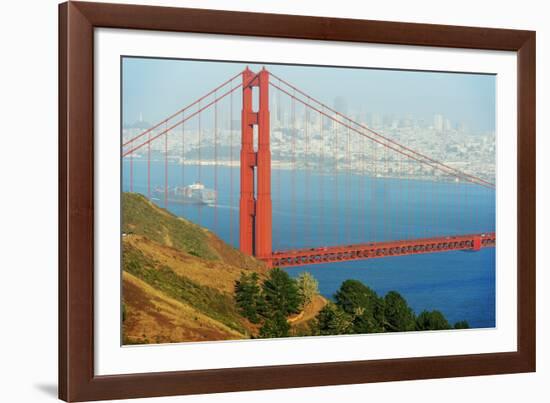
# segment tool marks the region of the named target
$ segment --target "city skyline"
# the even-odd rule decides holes
[[[317,96],[328,104],[343,112],[359,117],[366,123],[375,127],[405,125],[409,122],[420,127],[435,127],[440,126],[439,130],[459,129],[476,133],[491,132],[495,131],[496,101],[496,79],[494,75],[387,70],[359,68],[335,68],[287,65],[266,65],[270,70],[291,82],[300,82],[302,89]],[[263,65],[239,63],[137,58],[124,58],[122,62],[123,126],[130,127],[141,120],[153,124],[197,98],[226,79],[228,75],[236,74],[247,66],[254,70],[260,69]]]

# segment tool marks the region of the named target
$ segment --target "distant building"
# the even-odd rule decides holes
[[[442,115],[440,114],[436,114],[434,117],[433,126],[435,130],[439,132],[443,131],[444,127],[444,119]]]
[[[449,119],[445,119],[444,122],[443,128],[445,132],[449,132],[451,129],[451,121]]]

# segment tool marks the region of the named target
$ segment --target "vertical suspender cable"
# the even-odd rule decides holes
[[[133,192],[133,157],[133,153],[131,153],[130,156],[130,192]]]
[[[292,245],[296,246],[296,183],[296,102],[294,98],[291,98],[290,102],[291,106],[290,118],[292,123],[292,137],[291,141],[292,145],[292,164],[291,187],[291,199],[292,221]]]
[[[446,222],[446,218],[447,218],[445,213],[448,206],[447,201],[445,195],[447,188],[450,188],[447,177],[445,173],[443,173],[441,183],[439,187],[439,193],[440,197],[439,202],[440,206],[439,213],[440,231],[440,235],[444,235],[448,232],[445,226]],[[445,146],[444,139],[442,136],[441,140],[440,147],[442,158],[443,160],[444,156]]]
[[[397,234],[395,235],[398,237],[393,239],[402,239],[406,237],[407,221],[407,216],[408,202],[407,206],[402,209],[400,202],[404,200],[405,184],[404,180],[405,176],[403,172],[404,164],[403,157],[399,154],[397,154],[398,162],[398,172],[397,179],[399,183],[399,192],[395,200],[395,213],[397,217],[396,222],[400,225],[396,225]],[[399,215],[403,210],[404,214]]]
[[[361,150],[361,190],[360,188],[361,196],[361,239],[363,242],[367,240],[366,237],[366,177],[365,179],[366,171],[366,147],[367,141],[364,137],[360,139],[362,145]]]
[[[151,150],[150,133],[148,134],[147,155],[147,196],[150,201],[151,199],[151,191],[150,187],[151,177]]]
[[[432,168],[432,176],[433,174],[432,183],[432,196],[429,202],[431,207],[435,203],[436,208],[429,208],[430,214],[432,215],[432,221],[433,223],[431,227],[431,236],[434,236],[439,233],[438,225],[440,224],[438,222],[437,207],[439,203],[437,191],[437,181],[435,168]],[[425,208],[428,208],[426,205]]]
[[[465,200],[464,201],[464,215],[463,220],[462,231],[471,231],[471,217],[469,213],[469,205],[468,196],[469,188],[469,184],[465,182],[463,186],[465,186],[464,196]]]
[[[388,195],[388,179],[389,175],[388,160],[388,147],[384,147],[384,237],[386,240],[391,239],[388,236],[388,202],[389,204]]]
[[[350,144],[350,138],[351,132],[348,126],[347,133],[346,155],[347,163],[346,194],[345,213],[346,229],[346,233],[347,243],[350,244],[351,238],[350,219],[351,197],[351,183],[350,185],[351,177],[351,158],[350,151],[351,153]]]
[[[319,223],[320,225],[319,230],[319,234],[321,234],[321,240],[325,245],[328,237],[324,234],[327,228],[325,216],[324,211],[324,202],[325,204],[323,181],[324,183],[324,143],[325,139],[324,134],[324,116],[320,110],[319,115],[320,138],[319,163],[318,171],[319,179],[319,210],[320,218]]]
[[[185,162],[186,164],[185,157],[185,113],[186,112],[182,111],[182,129],[181,136],[182,134],[181,143],[181,154],[182,152],[180,164],[181,162],[181,185],[182,189],[179,191],[184,192],[185,192]],[[185,217],[185,204],[184,202],[182,206],[183,214]],[[185,197],[187,195],[183,194],[181,196]]]
[[[420,212],[423,216],[424,236],[428,237],[429,233],[428,229],[430,224],[430,220],[429,213],[427,207],[429,202],[430,196],[429,187],[430,183],[429,170],[426,166],[421,165],[422,173],[422,185],[421,189],[423,197],[423,201]]]
[[[387,168],[387,199],[388,207],[387,213],[388,225],[388,239],[390,240],[394,239],[394,215],[393,197],[396,191],[398,191],[398,181],[395,181],[394,166],[397,166],[397,163],[394,157],[392,150],[388,149],[387,151],[388,155]]]
[[[305,168],[305,182],[303,194],[304,194],[304,216],[305,240],[306,246],[310,246],[309,243],[311,242],[309,234],[311,229],[310,226],[310,210],[309,191],[310,193],[309,184],[309,118],[309,109],[307,104],[304,108],[304,118],[305,120],[304,124],[305,144],[305,156],[304,160]]]
[[[472,203],[473,217],[473,228],[472,228],[475,232],[479,232],[479,223],[478,219],[479,219],[478,213],[478,209],[475,207],[475,203]],[[482,189],[480,189],[480,190],[477,197],[481,197]],[[476,197],[474,192],[474,194],[472,198]]]
[[[413,237],[412,231],[413,227],[412,222],[413,213],[413,209],[416,199],[413,203],[414,196],[414,192],[411,192],[412,169],[413,161],[407,160],[406,179],[407,193],[408,207],[409,205],[408,212],[408,218],[407,233],[406,235],[409,240]],[[413,193],[413,195],[410,194]]]
[[[461,233],[468,233],[467,204],[467,200],[468,184],[464,181],[461,180],[462,193],[463,197],[463,201],[461,204],[462,208],[460,211],[459,219],[457,227]]]
[[[339,221],[338,219],[340,210],[339,207],[339,195],[338,160],[339,155],[338,144],[338,127],[334,121],[332,123],[332,127],[335,131],[334,150],[334,162],[335,188],[334,196],[336,197],[334,202],[336,211],[335,211],[333,219],[334,219],[334,223],[335,245],[339,244]]]
[[[433,210],[432,206],[433,206],[435,190],[433,172],[434,168],[431,168],[424,166],[425,178],[424,201],[422,208],[422,211],[425,218],[424,223],[426,235],[427,237],[431,237],[433,234],[434,219]]]
[[[218,101],[214,105],[214,166],[214,190],[216,199],[214,206],[214,228],[217,232],[218,228],[218,198],[217,200],[218,194]],[[217,94],[218,93],[214,92],[214,98],[217,98]]]
[[[229,150],[230,154],[230,193],[230,197],[229,206],[230,204],[229,213],[229,234],[230,244],[234,246],[233,243],[233,218],[234,196],[233,192],[234,190],[234,171],[233,142],[233,133],[234,129],[233,124],[233,104],[234,100],[232,91],[230,95],[230,111],[229,115],[230,142],[230,146]],[[233,82],[231,82],[231,89],[233,89]]]
[[[281,185],[281,171],[283,166],[282,157],[282,148],[284,143],[283,132],[279,127],[278,133],[277,150],[276,182],[276,194],[277,206],[274,210],[278,210],[282,208],[283,204],[282,200]],[[277,91],[276,99],[277,107],[277,120],[280,126],[286,127],[286,122],[284,122],[284,116],[282,112],[281,92]],[[276,226],[279,233],[276,239],[278,243],[285,235],[280,232],[280,222]],[[281,86],[281,83],[279,79],[279,86]],[[277,219],[273,221],[277,224]]]
[[[198,123],[199,127],[198,140],[198,145],[197,149],[198,157],[198,164],[197,168],[198,172],[198,182],[202,184],[202,160],[201,149],[202,143],[201,145],[202,135],[202,124],[201,120],[202,114],[202,110],[198,115]],[[202,215],[202,206],[199,204],[198,208],[199,212],[199,218],[198,216],[199,225],[201,225],[202,219],[201,221]],[[201,109],[201,102],[199,100],[198,106],[200,112]]]
[[[372,215],[373,221],[372,226],[374,233],[372,239],[375,243],[378,240],[377,235],[379,234],[378,229],[378,223],[380,222],[378,219],[378,199],[376,191],[377,186],[378,182],[378,144],[373,142],[372,144],[374,148],[373,163],[373,170],[372,193],[372,201],[374,205],[374,214]]]
[[[166,126],[165,130],[166,130],[164,137],[165,141],[164,154],[164,166],[165,170],[164,175],[165,179],[164,190],[164,207],[167,208],[168,198],[168,138],[167,123],[166,121]]]

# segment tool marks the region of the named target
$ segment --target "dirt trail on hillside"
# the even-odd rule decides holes
[[[328,302],[323,296],[317,295],[312,301],[311,303],[306,306],[304,310],[297,315],[292,317],[288,319],[289,323],[293,326],[299,325],[307,322],[313,319],[318,313]]]

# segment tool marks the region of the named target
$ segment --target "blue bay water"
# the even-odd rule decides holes
[[[273,230],[273,249],[278,250],[294,248],[315,247],[434,236],[495,231],[495,196],[493,190],[467,184],[384,178],[372,178],[342,172],[337,175],[320,172],[272,169]],[[475,252],[448,252],[299,267],[286,269],[294,278],[304,271],[311,272],[319,282],[319,289],[324,296],[331,298],[345,279],[358,279],[382,295],[394,289],[404,296],[416,312],[435,309],[442,311],[451,323],[466,319],[472,327],[495,327],[495,248],[490,248]],[[185,166],[169,162],[168,169],[168,186],[187,185],[199,180],[211,189],[217,182],[218,200],[216,207],[185,205],[169,202],[167,207],[173,213],[209,228],[233,246],[238,247],[239,167]],[[147,195],[146,161],[134,160],[134,191]],[[164,162],[151,162],[151,188],[164,185]],[[129,161],[123,163],[123,191],[129,191]],[[152,200],[160,206],[164,206],[164,200]]]

